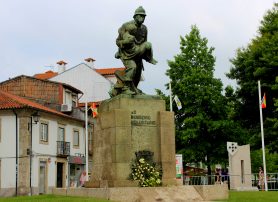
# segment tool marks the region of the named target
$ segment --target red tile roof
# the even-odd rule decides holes
[[[80,90],[70,85],[65,83],[59,82],[48,80],[43,82],[54,83],[58,85],[62,85],[63,87],[72,91],[79,94],[83,94],[84,93]],[[24,78],[24,77],[28,79],[29,80],[47,80],[45,79],[36,78],[35,76],[31,77],[33,76],[19,75],[21,76],[17,76],[8,80],[1,82],[0,83],[1,84],[8,83],[6,82],[11,82],[12,80],[21,79],[19,78]]]
[[[44,73],[36,74],[33,76],[38,79],[46,80],[51,78],[59,74],[56,72],[54,72],[50,70]]]
[[[40,104],[36,103],[24,98],[14,95],[10,93],[6,92],[0,90],[0,110],[7,109],[13,109],[30,108],[37,109],[42,111],[65,117],[69,118],[73,118],[72,117],[55,110],[51,109]]]
[[[116,70],[124,70],[125,68],[126,67],[122,67],[118,68],[107,68],[95,69],[96,71],[97,72],[101,74],[102,75],[113,75]]]
[[[105,68],[95,69],[95,71],[104,76],[107,75],[113,75],[116,70],[124,70],[125,68],[126,67],[121,67],[119,68]],[[46,80],[51,78],[59,74],[56,72],[54,72],[50,70],[44,73],[35,74],[34,77],[38,79]]]

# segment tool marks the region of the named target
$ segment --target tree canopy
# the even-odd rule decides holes
[[[173,94],[178,96],[183,106],[180,111],[174,106],[176,126],[176,146],[179,153],[182,153],[186,162],[206,162],[210,173],[210,164],[213,163],[223,162],[227,159],[226,142],[235,140],[235,134],[241,133],[239,125],[231,119],[228,119],[228,116],[233,114],[231,108],[234,107],[233,102],[233,93],[229,87],[227,92],[231,96],[227,100],[222,93],[223,84],[220,79],[216,79],[213,75],[214,71],[215,59],[213,55],[214,47],[208,47],[208,40],[201,37],[200,32],[196,25],[191,27],[191,32],[184,37],[180,37],[180,53],[174,57],[174,59],[167,62],[170,68],[166,74],[171,78],[172,90]]]
[[[244,126],[249,132],[250,142],[253,149],[257,149],[261,148],[260,133],[259,100],[258,97],[258,80],[261,80],[261,88],[262,94],[266,94],[267,107],[263,110],[265,134],[265,143],[271,152],[278,151],[278,129],[275,130],[275,123],[277,127],[277,106],[275,106],[275,97],[277,100],[278,92],[277,83],[275,84],[278,74],[278,4],[276,3],[272,9],[268,11],[264,17],[258,30],[258,35],[246,46],[248,47],[238,49],[235,57],[231,61],[233,66],[227,76],[232,79],[236,79],[238,86],[236,93],[238,101],[238,106],[235,111],[236,117]]]
[[[171,81],[173,95],[178,95],[183,107],[179,111],[175,104],[173,108],[175,113],[176,129],[176,142],[177,152],[183,154],[185,162],[205,162],[208,166],[208,171],[210,174],[210,165],[216,163],[227,161],[226,141],[235,141],[240,144],[251,144],[253,168],[261,164],[261,156],[259,155],[261,147],[260,120],[259,112],[260,102],[258,96],[258,80],[260,80],[262,94],[266,93],[266,98],[267,108],[263,109],[264,123],[265,142],[267,149],[267,158],[277,162],[278,140],[278,47],[278,3],[275,3],[272,9],[267,12],[262,20],[256,37],[245,47],[238,49],[234,58],[231,59],[232,67],[227,75],[231,79],[235,79],[238,85],[235,91],[230,85],[225,88],[225,95],[223,95],[223,86],[221,81],[213,76],[214,71],[215,59],[213,55],[214,47],[208,47],[208,40],[201,37],[200,32],[197,26],[192,26],[190,33],[180,38],[180,53],[174,56],[173,60],[168,61],[169,69],[166,74],[170,77]],[[168,99],[161,91],[157,90],[158,94],[165,99]],[[275,163],[268,168],[272,170],[276,168]],[[169,108],[169,102],[167,102],[167,108]]]

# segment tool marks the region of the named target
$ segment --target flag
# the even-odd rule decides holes
[[[266,96],[264,92],[264,95],[261,101],[261,107],[262,109],[266,108]]]
[[[96,103],[93,103],[90,108],[92,111],[93,118],[97,117],[98,113],[97,110]]]
[[[174,101],[175,101],[178,109],[179,111],[182,107],[182,105],[177,95],[174,96]]]

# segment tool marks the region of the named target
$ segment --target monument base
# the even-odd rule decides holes
[[[149,151],[153,153],[153,159],[155,163],[161,166],[162,170],[162,182],[163,186],[172,185],[176,185],[175,144],[175,133],[174,116],[173,112],[165,111],[165,101],[156,96],[139,95],[135,96],[120,95],[102,103],[99,109],[99,114],[96,121],[95,132],[93,136],[93,161],[91,181],[85,184],[86,187],[127,187],[138,186],[132,181],[128,180],[131,172],[131,162],[136,158],[135,153],[139,151]]]
[[[138,182],[137,181],[125,180],[102,180],[100,181],[92,180],[88,182],[87,182],[85,186],[88,188],[99,188],[116,187],[136,187],[138,186]]]
[[[203,201],[227,200],[229,196],[229,191],[227,185],[199,185],[197,186],[181,186],[159,187],[148,187],[144,188],[140,187],[126,187],[104,188],[54,188],[52,194],[56,195],[75,196],[91,197],[107,199],[112,201],[127,202],[151,201],[184,202],[192,201],[196,202]]]

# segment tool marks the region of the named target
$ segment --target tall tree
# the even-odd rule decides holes
[[[227,76],[232,79],[236,79],[238,86],[236,93],[238,97],[239,104],[236,111],[237,117],[249,131],[250,141],[252,144],[252,148],[257,149],[261,147],[260,136],[260,124],[259,113],[258,88],[257,81],[261,79],[262,89],[262,93],[266,93],[267,103],[267,108],[262,111],[265,119],[264,123],[265,133],[265,141],[266,145],[270,146],[270,151],[278,151],[278,139],[277,137],[278,131],[273,128],[273,123],[269,120],[277,117],[277,111],[275,114],[274,98],[277,98],[278,94],[278,89],[272,88],[275,84],[275,79],[278,74],[278,4],[274,4],[273,8],[267,12],[262,21],[258,31],[258,35],[248,44],[246,48],[242,48],[238,49],[235,57],[231,61],[233,66]]]
[[[277,139],[278,132],[277,134],[278,128],[278,97],[274,98],[274,104],[275,110],[273,112],[273,118],[267,118],[267,121],[270,122],[269,125],[272,126],[272,129],[270,133],[269,132],[269,136],[272,136],[268,139],[278,140]],[[271,141],[269,145],[269,148],[271,148],[271,152],[276,151],[275,153],[277,153],[278,149],[278,146],[277,141]],[[272,86],[272,90],[277,91],[278,91],[278,75],[276,78],[276,84]]]
[[[211,172],[211,164],[223,161],[227,159],[226,144],[227,141],[232,141],[231,137],[238,132],[236,123],[228,119],[228,109],[229,105],[227,105],[228,100],[222,94],[222,81],[213,77],[215,58],[213,55],[214,48],[208,46],[208,40],[201,37],[199,29],[193,25],[190,33],[184,37],[180,37],[180,54],[176,55],[172,61],[168,61],[169,69],[166,74],[172,79],[172,90],[173,94],[178,96],[182,104],[182,109],[178,110],[174,107],[176,123],[176,144],[178,152],[182,153],[186,162],[207,162],[209,175]]]

